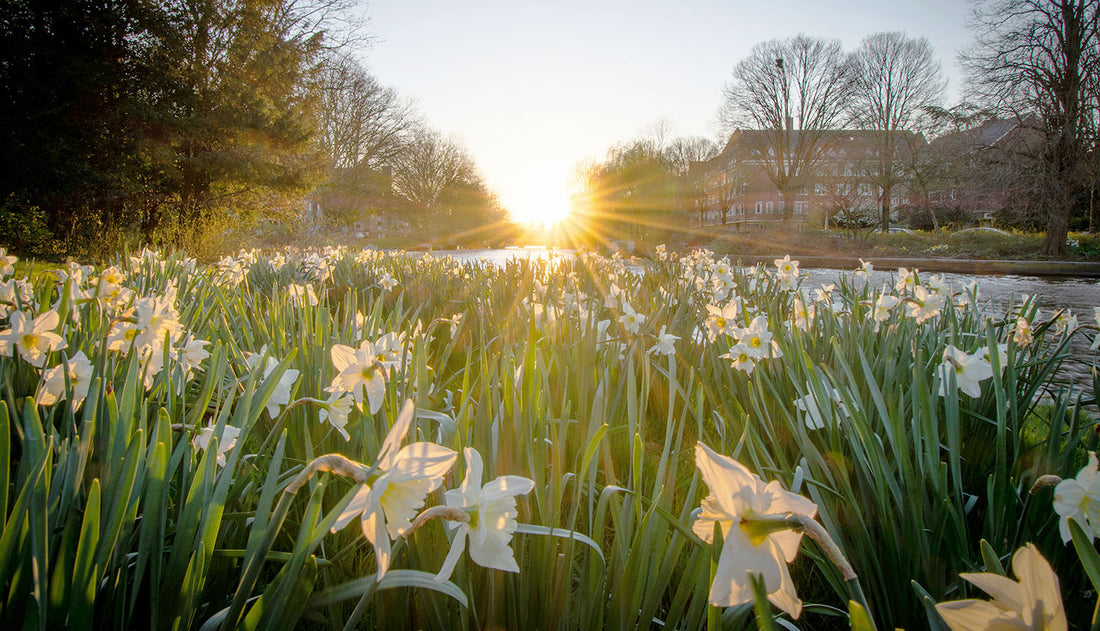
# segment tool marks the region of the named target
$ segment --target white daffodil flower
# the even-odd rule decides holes
[[[1022,316],[1017,318],[1013,333],[1013,339],[1017,346],[1022,346],[1030,345],[1034,339],[1030,323]]]
[[[283,407],[290,403],[292,389],[299,376],[299,370],[287,368],[282,374],[265,407],[271,420],[277,418]],[[257,354],[251,354],[246,358],[246,362],[250,369],[255,370],[261,359],[265,357],[267,352],[266,344]],[[267,357],[261,377],[266,380],[279,364],[277,360],[271,357]]]
[[[377,281],[384,291],[388,292],[394,289],[399,283],[392,275],[387,272],[383,272],[379,277]]]
[[[353,398],[344,394],[331,394],[329,400],[318,410],[318,418],[320,422],[328,422],[346,441],[350,439],[350,436],[346,429],[351,408],[353,404]]]
[[[809,303],[800,296],[796,295],[793,299],[792,304],[792,315],[795,327],[799,329],[807,332],[811,329],[816,312],[816,308],[814,303]]]
[[[1013,571],[1018,580],[1014,581],[1004,576],[992,573],[963,573],[959,576],[994,597],[992,601],[970,599],[937,604],[936,609],[952,631],[988,631],[1003,630],[1066,631],[1068,624],[1060,592],[1058,578],[1051,566],[1042,556],[1034,545],[1029,543],[1014,554],[1012,562]]]
[[[918,277],[919,269],[914,269],[911,271],[904,267],[899,267],[897,271],[898,279],[895,285],[895,291],[900,293],[919,285]]]
[[[436,581],[448,580],[469,539],[468,545],[471,559],[480,566],[510,572],[519,572],[519,568],[509,544],[517,526],[516,496],[530,493],[534,487],[533,479],[517,476],[500,476],[485,485],[481,484],[483,469],[482,459],[475,449],[467,447],[462,451],[468,467],[460,488],[447,491],[444,495],[446,505],[464,510],[470,515],[469,523],[447,522],[454,535],[451,547],[437,576]]]
[[[1100,465],[1095,452],[1089,452],[1089,462],[1080,470],[1075,478],[1063,480],[1056,486],[1053,499],[1054,510],[1061,517],[1059,527],[1064,543],[1068,543],[1071,539],[1068,520],[1074,519],[1092,539],[1100,535]]]
[[[926,321],[940,314],[947,299],[943,295],[930,290],[923,286],[917,285],[912,288],[912,296],[905,301],[909,317],[914,318],[918,324]]]
[[[14,265],[18,260],[18,258],[14,256],[8,255],[5,248],[0,247],[0,277],[14,275]]]
[[[804,421],[808,429],[812,430],[823,429],[826,425],[825,418],[814,391],[807,382],[808,394],[793,401],[797,408],[805,413]],[[848,417],[849,413],[843,402],[839,391],[834,388],[827,387],[831,397],[835,402],[841,417]]]
[[[54,310],[49,310],[34,318],[27,312],[16,311],[11,314],[9,322],[10,329],[0,332],[0,355],[12,356],[15,349],[28,364],[41,368],[45,362],[47,355],[52,351],[64,349],[67,345],[60,335],[54,332],[60,321],[59,314]]]
[[[303,285],[293,284],[287,285],[287,290],[293,305],[297,307],[314,306],[318,305],[318,298],[311,284]]]
[[[1054,323],[1054,335],[1068,335],[1075,331],[1079,325],[1077,316],[1069,308],[1059,313]]]
[[[884,322],[890,318],[891,310],[898,305],[901,301],[898,297],[883,293],[877,300],[874,305],[873,313],[872,317],[875,322],[875,331],[877,331],[881,322]]]
[[[736,329],[735,325],[737,321],[739,309],[739,301],[735,298],[721,307],[711,304],[706,305],[708,316],[706,321],[707,333],[707,338],[710,342],[714,342],[720,334],[733,335]]]
[[[773,261],[777,269],[777,272],[780,278],[797,277],[799,273],[798,267],[799,265],[799,261],[792,261],[790,255],[786,255],[781,259],[777,259]]]
[[[757,359],[772,357],[777,358],[782,357],[782,353],[777,344],[772,338],[772,333],[768,330],[766,317],[758,314],[750,323],[749,327],[735,330],[735,334],[740,344],[744,346],[748,354]]]
[[[363,401],[367,400],[371,414],[376,413],[381,406],[385,392],[385,375],[384,368],[373,344],[365,340],[358,349],[338,344],[333,346],[330,352],[333,364],[339,372],[325,391],[333,394],[351,393],[358,408],[364,410]]]
[[[859,259],[860,263],[860,267],[853,272],[853,276],[859,278],[866,278],[870,276],[873,271],[873,265],[871,262],[867,262],[862,259]]]
[[[224,467],[226,463],[226,453],[235,446],[241,430],[236,427],[225,425],[218,441],[218,451],[216,457],[216,462],[218,466]],[[199,449],[205,451],[208,447],[211,439],[213,435],[214,427],[203,427],[195,436],[192,441],[193,445]]]
[[[784,490],[777,481],[765,483],[741,464],[731,458],[716,453],[700,441],[696,446],[696,463],[711,493],[702,502],[702,510],[692,527],[694,533],[708,543],[712,542],[715,523],[721,528],[724,539],[714,579],[709,594],[709,601],[713,606],[726,607],[752,602],[754,598],[750,577],[754,573],[763,578],[769,601],[795,618],[800,615],[802,606],[786,565],[796,557],[803,534],[787,529],[761,528],[755,517],[797,514],[814,518],[818,506],[804,497]]]
[[[338,517],[332,528],[333,532],[342,529],[356,517],[360,517],[363,534],[374,548],[379,580],[384,576],[390,562],[391,540],[403,535],[411,526],[411,522],[429,494],[441,485],[443,476],[450,471],[457,457],[457,453],[434,443],[416,442],[399,449],[413,422],[415,409],[412,400],[407,400],[382,445],[375,467],[380,474],[371,485],[363,484],[345,509]]]
[[[645,320],[645,315],[636,312],[629,303],[623,301],[622,307],[623,311],[623,315],[619,318],[619,322],[629,334],[637,334]]]
[[[731,367],[742,371],[749,375],[753,372],[756,363],[756,359],[749,351],[750,349],[744,344],[738,344],[730,348],[729,352],[718,356],[721,358],[731,360]]]
[[[72,391],[71,405],[74,411],[80,408],[87,395],[89,389],[93,368],[83,351],[79,351],[65,363],[47,370],[43,374],[44,383],[35,397],[35,402],[39,405],[48,406],[65,397],[65,378],[67,372]]]
[[[204,347],[212,343],[206,340],[196,339],[192,334],[188,333],[184,341],[176,351],[177,358],[184,377],[184,381],[190,381],[194,376],[194,371],[201,367],[201,363],[209,357],[209,353]]]
[[[939,396],[945,396],[949,379],[949,374],[954,373],[957,388],[969,396],[976,398],[981,395],[981,389],[980,382],[993,376],[991,364],[981,350],[970,355],[951,345],[947,345],[944,351],[943,360],[940,366],[940,377]]]
[[[179,315],[174,305],[176,294],[175,286],[170,286],[163,296],[141,298],[135,301],[136,324],[134,326],[135,332],[132,338],[133,345],[138,348],[155,346],[164,342],[166,334],[170,340],[175,341],[183,332],[183,327],[179,320]]]
[[[32,298],[32,293],[29,284],[23,279],[10,279],[0,282],[0,318],[5,318],[14,310],[18,307],[30,303]]]
[[[613,282],[608,286],[604,300],[604,304],[607,308],[612,309],[618,308],[625,297],[625,295],[621,288]]]
[[[657,337],[657,342],[648,352],[666,356],[675,355],[675,341],[681,338],[666,332],[666,326],[662,325],[659,333]]]

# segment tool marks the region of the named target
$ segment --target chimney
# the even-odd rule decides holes
[[[792,130],[793,128],[793,117],[788,115],[786,118],[786,129],[788,130]]]

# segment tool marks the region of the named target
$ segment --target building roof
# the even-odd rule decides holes
[[[827,152],[822,156],[824,160],[865,160],[875,157],[877,149],[876,145],[880,137],[880,132],[867,130],[827,130],[823,134]],[[775,132],[768,130],[736,130],[730,137],[720,154],[708,162],[711,167],[720,168],[738,157],[744,158],[745,150],[752,151],[757,147],[767,147],[770,143],[769,135]],[[899,150],[903,152],[919,150],[928,144],[922,134],[910,131],[896,131],[896,136]],[[792,130],[790,138],[791,145],[797,147],[802,131]]]
[[[985,150],[996,146],[1004,142],[1015,130],[1033,129],[1035,120],[1031,118],[1011,118],[1009,119],[993,119],[972,128],[945,134],[933,140],[929,145],[930,149],[939,153],[958,156],[973,152]]]

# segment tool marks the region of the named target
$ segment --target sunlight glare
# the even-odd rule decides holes
[[[524,191],[505,200],[506,205],[515,221],[529,225],[548,229],[566,218],[570,212],[570,199],[565,187],[555,187],[551,185],[530,186]]]

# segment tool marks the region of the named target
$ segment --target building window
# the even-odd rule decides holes
[[[795,201],[794,204],[794,214],[805,214],[806,210],[807,203],[803,201]]]
[[[772,201],[767,201],[766,204],[766,214],[770,215],[773,214],[774,210],[774,205]]]
[[[755,205],[755,213],[758,215],[762,214],[763,208],[763,202],[759,201],[757,201]]]

